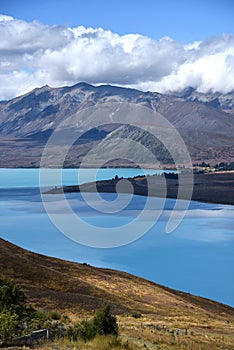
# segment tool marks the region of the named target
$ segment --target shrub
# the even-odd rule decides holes
[[[38,321],[42,321],[43,322],[49,319],[48,315],[49,314],[43,311],[37,310],[34,313],[33,318]]]
[[[64,324],[59,322],[60,321],[47,321],[44,325],[45,328],[49,328],[50,330],[50,339],[54,340],[57,339],[62,339],[65,337],[69,338],[70,340],[74,340],[73,339],[71,336],[70,338],[68,337],[68,333],[71,327],[67,328],[66,328]]]
[[[49,319],[56,320],[60,320],[62,316],[61,317],[61,313],[55,310],[51,311],[49,313]]]
[[[26,298],[23,292],[19,286],[17,286],[13,280],[8,280],[4,277],[0,277],[0,312],[5,311],[10,311],[14,312],[18,315],[20,315],[24,312],[26,308],[25,303],[26,305]]]
[[[116,317],[111,314],[111,309],[109,304],[105,303],[101,309],[97,311],[97,312],[93,319],[93,324],[97,334],[104,335],[109,335],[107,334],[114,335],[118,335],[118,327]]]
[[[108,304],[104,304],[102,308],[97,311],[93,319],[89,321],[83,321],[74,325],[70,326],[66,329],[65,336],[71,341],[77,341],[78,339],[82,339],[86,341],[93,339],[97,334],[104,335],[118,335],[118,327],[116,317],[111,314],[110,306]]]
[[[97,333],[97,332],[94,326],[93,321],[82,321],[80,325],[80,335],[82,339],[86,341],[86,340],[90,340],[94,338]]]
[[[7,310],[0,312],[0,338],[3,342],[11,340],[16,334],[17,330],[18,322],[18,315],[17,317],[16,313],[12,313],[8,310]]]
[[[82,321],[81,323],[77,323],[74,325],[67,328],[65,336],[71,341],[77,341],[78,339],[82,339],[86,341],[93,339],[97,333],[93,325],[93,322],[91,321]]]

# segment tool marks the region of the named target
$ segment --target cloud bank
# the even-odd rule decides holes
[[[92,84],[111,84],[137,88],[145,91],[148,90],[162,92],[179,90],[191,85],[200,92],[217,91],[226,93],[234,89],[234,35],[228,33],[218,37],[210,38],[202,42],[196,42],[189,44],[177,42],[168,37],[164,37],[157,41],[145,36],[137,34],[120,35],[100,28],[96,29],[80,27],[71,28],[60,26],[47,26],[36,21],[27,22],[13,18],[9,16],[0,15],[0,99],[9,99],[26,92],[36,87],[48,84],[53,87],[75,84],[80,81],[85,81]]]

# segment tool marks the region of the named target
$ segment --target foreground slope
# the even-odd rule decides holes
[[[53,307],[61,309],[71,308],[74,310],[91,310],[98,307],[102,304],[103,299],[108,300],[113,303],[117,312],[121,313],[130,311],[148,313],[173,314],[177,313],[194,314],[199,311],[205,313],[209,312],[214,315],[224,314],[228,317],[234,318],[234,309],[228,306],[213,301],[170,289],[144,279],[124,272],[101,268],[96,268],[85,263],[81,264],[62,260],[37,254],[18,247],[0,238],[0,274],[13,278],[16,282],[20,284],[26,292],[30,301],[35,305],[48,308]]]
[[[210,300],[167,288],[138,277],[122,272],[109,269],[97,268],[84,264],[75,263],[41,255],[20,248],[0,238],[0,274],[14,279],[24,290],[30,303],[40,309],[57,309],[67,314],[82,317],[87,317],[106,300],[111,304],[113,311],[119,315],[118,319],[121,335],[124,339],[128,339],[135,345],[135,349],[144,348],[146,343],[149,349],[159,349],[158,344],[163,344],[168,349],[234,349],[234,308]],[[139,319],[132,316],[141,314]]]

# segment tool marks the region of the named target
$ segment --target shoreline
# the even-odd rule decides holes
[[[150,176],[139,176],[127,179],[122,179],[117,177],[113,179],[100,181],[73,186],[66,186],[52,189],[44,193],[49,194],[70,193],[81,192],[93,192],[97,191],[101,193],[116,193],[116,185],[117,185],[120,180],[129,180],[124,183],[123,181],[117,192],[120,193],[131,193],[135,195],[148,196],[148,189],[150,189],[150,196],[165,198],[165,194],[164,190],[165,184],[165,180],[164,176],[158,175],[152,175]],[[194,178],[193,191],[191,200],[201,202],[213,204],[219,204],[234,205],[234,171],[226,172],[219,173],[219,172],[204,174],[194,174]],[[167,191],[166,198],[179,199],[185,200],[189,198],[181,197],[177,197],[178,191],[178,177],[173,175],[169,176],[166,176],[166,183]],[[186,193],[186,174],[184,175],[185,189]],[[129,187],[129,181],[132,186],[133,192]]]

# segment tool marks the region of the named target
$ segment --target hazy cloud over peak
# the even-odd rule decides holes
[[[80,81],[84,81],[95,84],[106,83],[133,87],[145,90],[164,92],[168,90],[176,90],[191,86],[202,92],[211,90],[215,91],[228,92],[234,89],[234,35],[228,34],[189,44],[183,44],[168,37],[164,37],[157,41],[138,34],[130,34],[121,36],[101,28],[86,28],[82,26],[71,28],[60,26],[48,26],[35,21],[29,23],[24,21],[15,19],[9,16],[0,15],[0,99],[8,99],[30,90],[35,87],[47,84],[53,86],[71,85]]]

